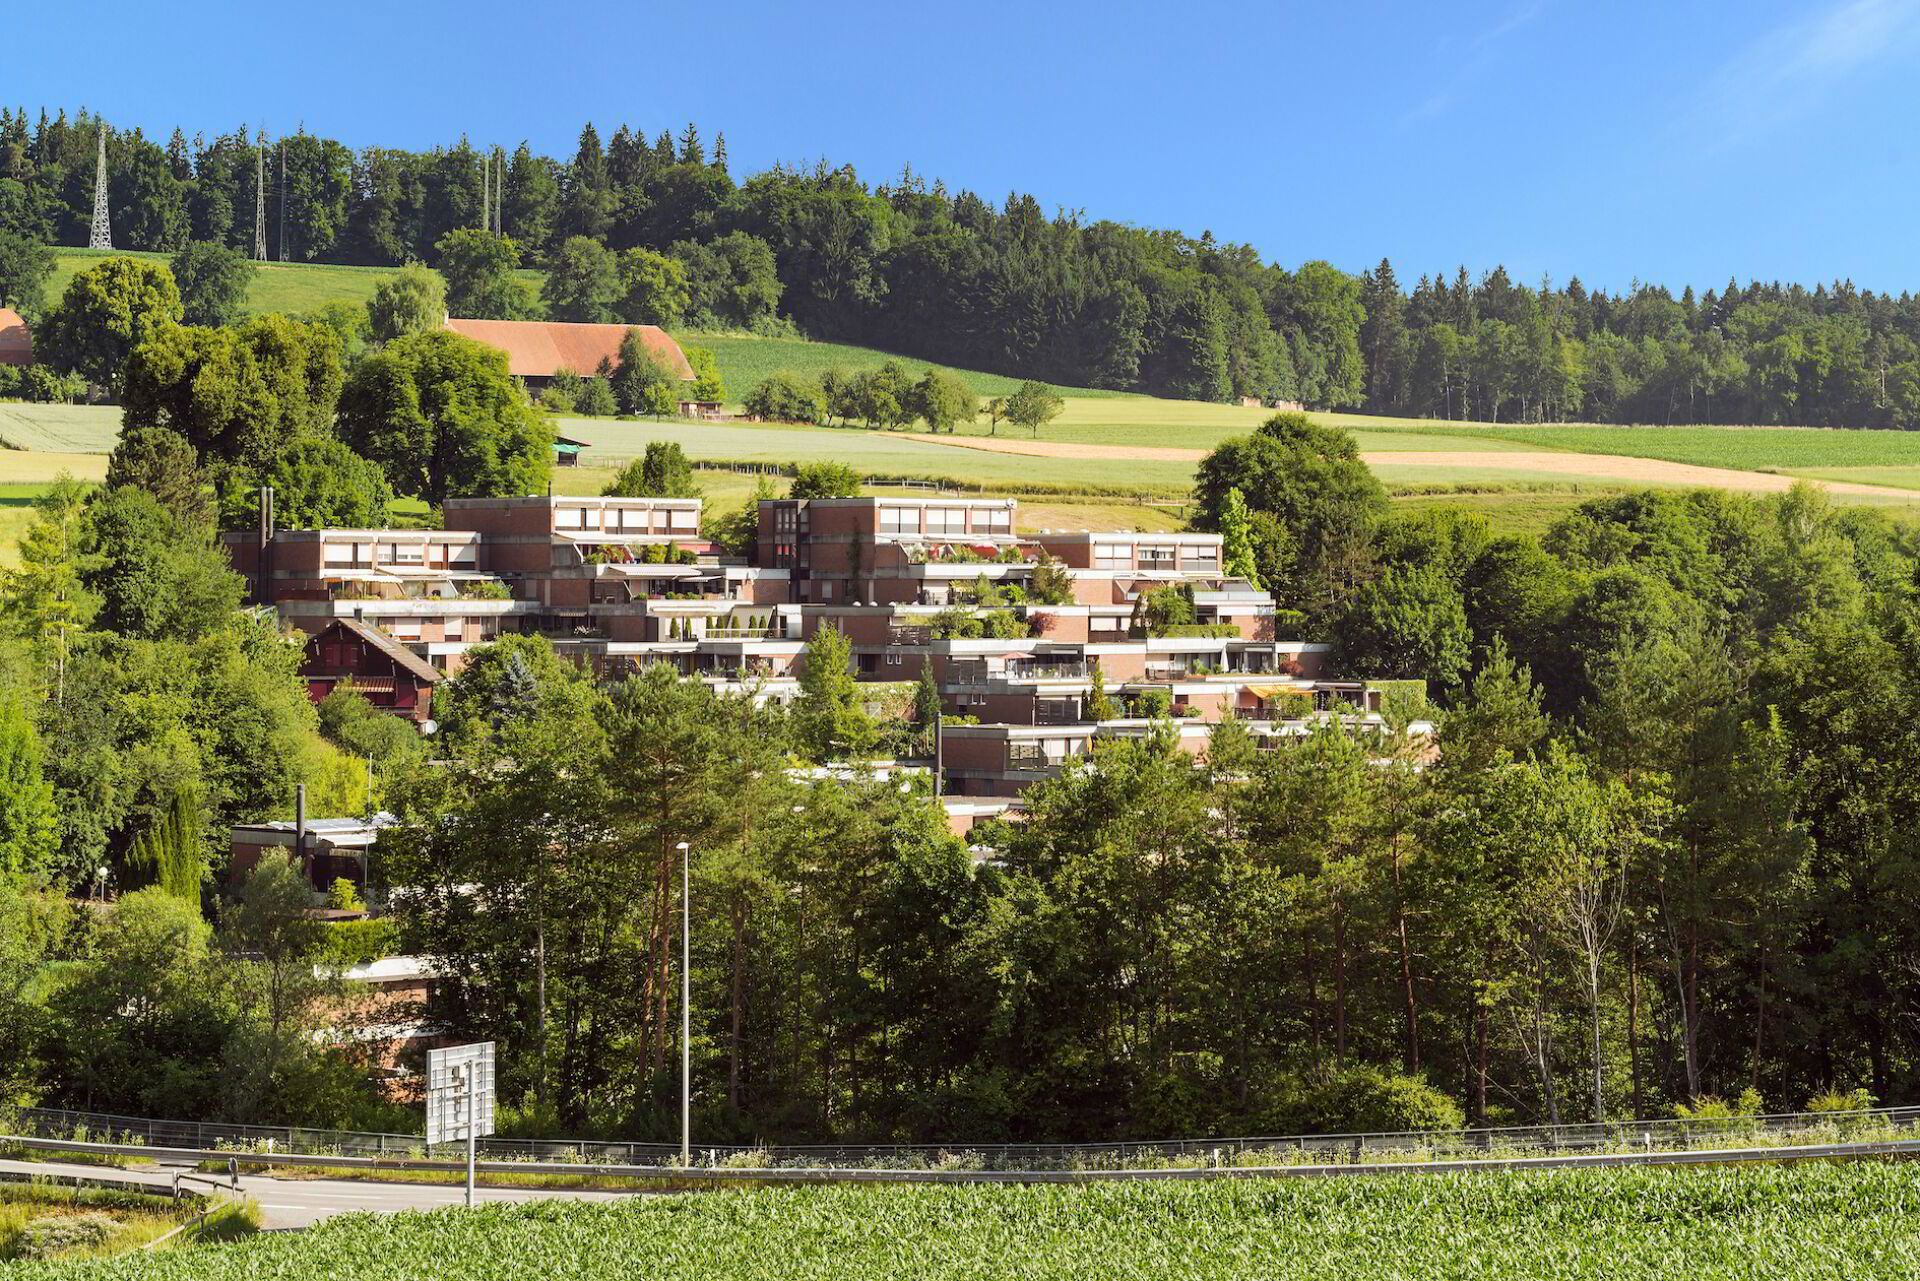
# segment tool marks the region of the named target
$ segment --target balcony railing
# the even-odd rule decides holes
[[[1005,675],[1011,680],[1064,680],[1089,679],[1092,674],[1092,664],[1083,663],[1028,663],[1008,664]]]

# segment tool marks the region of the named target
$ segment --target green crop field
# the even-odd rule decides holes
[[[1416,431],[1457,442],[1488,442],[1470,447],[1553,449],[1579,453],[1647,458],[1732,469],[1797,473],[1815,470],[1867,469],[1844,478],[1886,484],[1869,476],[1892,469],[1920,469],[1920,432],[1808,428],[1735,427],[1634,427],[1591,425],[1414,424],[1404,420],[1354,419],[1357,430]]]
[[[1285,1181],[1241,1180],[1175,1184],[768,1189],[651,1197],[607,1205],[561,1202],[336,1219],[305,1233],[265,1234],[231,1244],[124,1260],[15,1266],[8,1280],[139,1278],[155,1281],[224,1281],[325,1276],[335,1281],[513,1278],[883,1281],[1000,1278],[1044,1279],[1177,1278],[1183,1281],[1411,1281],[1459,1277],[1485,1281],[1793,1278],[1797,1281],[1864,1281],[1910,1277],[1920,1270],[1920,1179],[1909,1165],[1873,1164],[1543,1172]]]

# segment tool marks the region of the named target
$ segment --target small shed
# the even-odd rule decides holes
[[[571,467],[578,466],[580,452],[588,447],[587,443],[556,434],[553,444],[554,457],[553,461],[556,466]]]

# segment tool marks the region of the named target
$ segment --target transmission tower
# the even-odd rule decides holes
[[[256,204],[254,238],[254,259],[263,262],[267,260],[267,249],[265,223],[266,208],[264,178],[264,134],[257,136],[256,149]]]
[[[112,246],[108,200],[106,157],[106,126],[103,119],[98,126],[98,156],[94,200],[94,207],[88,248],[95,250],[111,250]]]

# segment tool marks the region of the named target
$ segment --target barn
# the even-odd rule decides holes
[[[659,326],[531,321],[509,321],[449,318],[445,323],[448,329],[506,353],[510,373],[523,381],[536,397],[560,372],[589,377],[618,366],[620,345],[630,329],[635,331],[664,368],[683,381],[692,381],[695,376],[680,345]]]
[[[34,363],[34,353],[31,332],[25,321],[16,311],[0,307],[0,365],[27,366]]]

